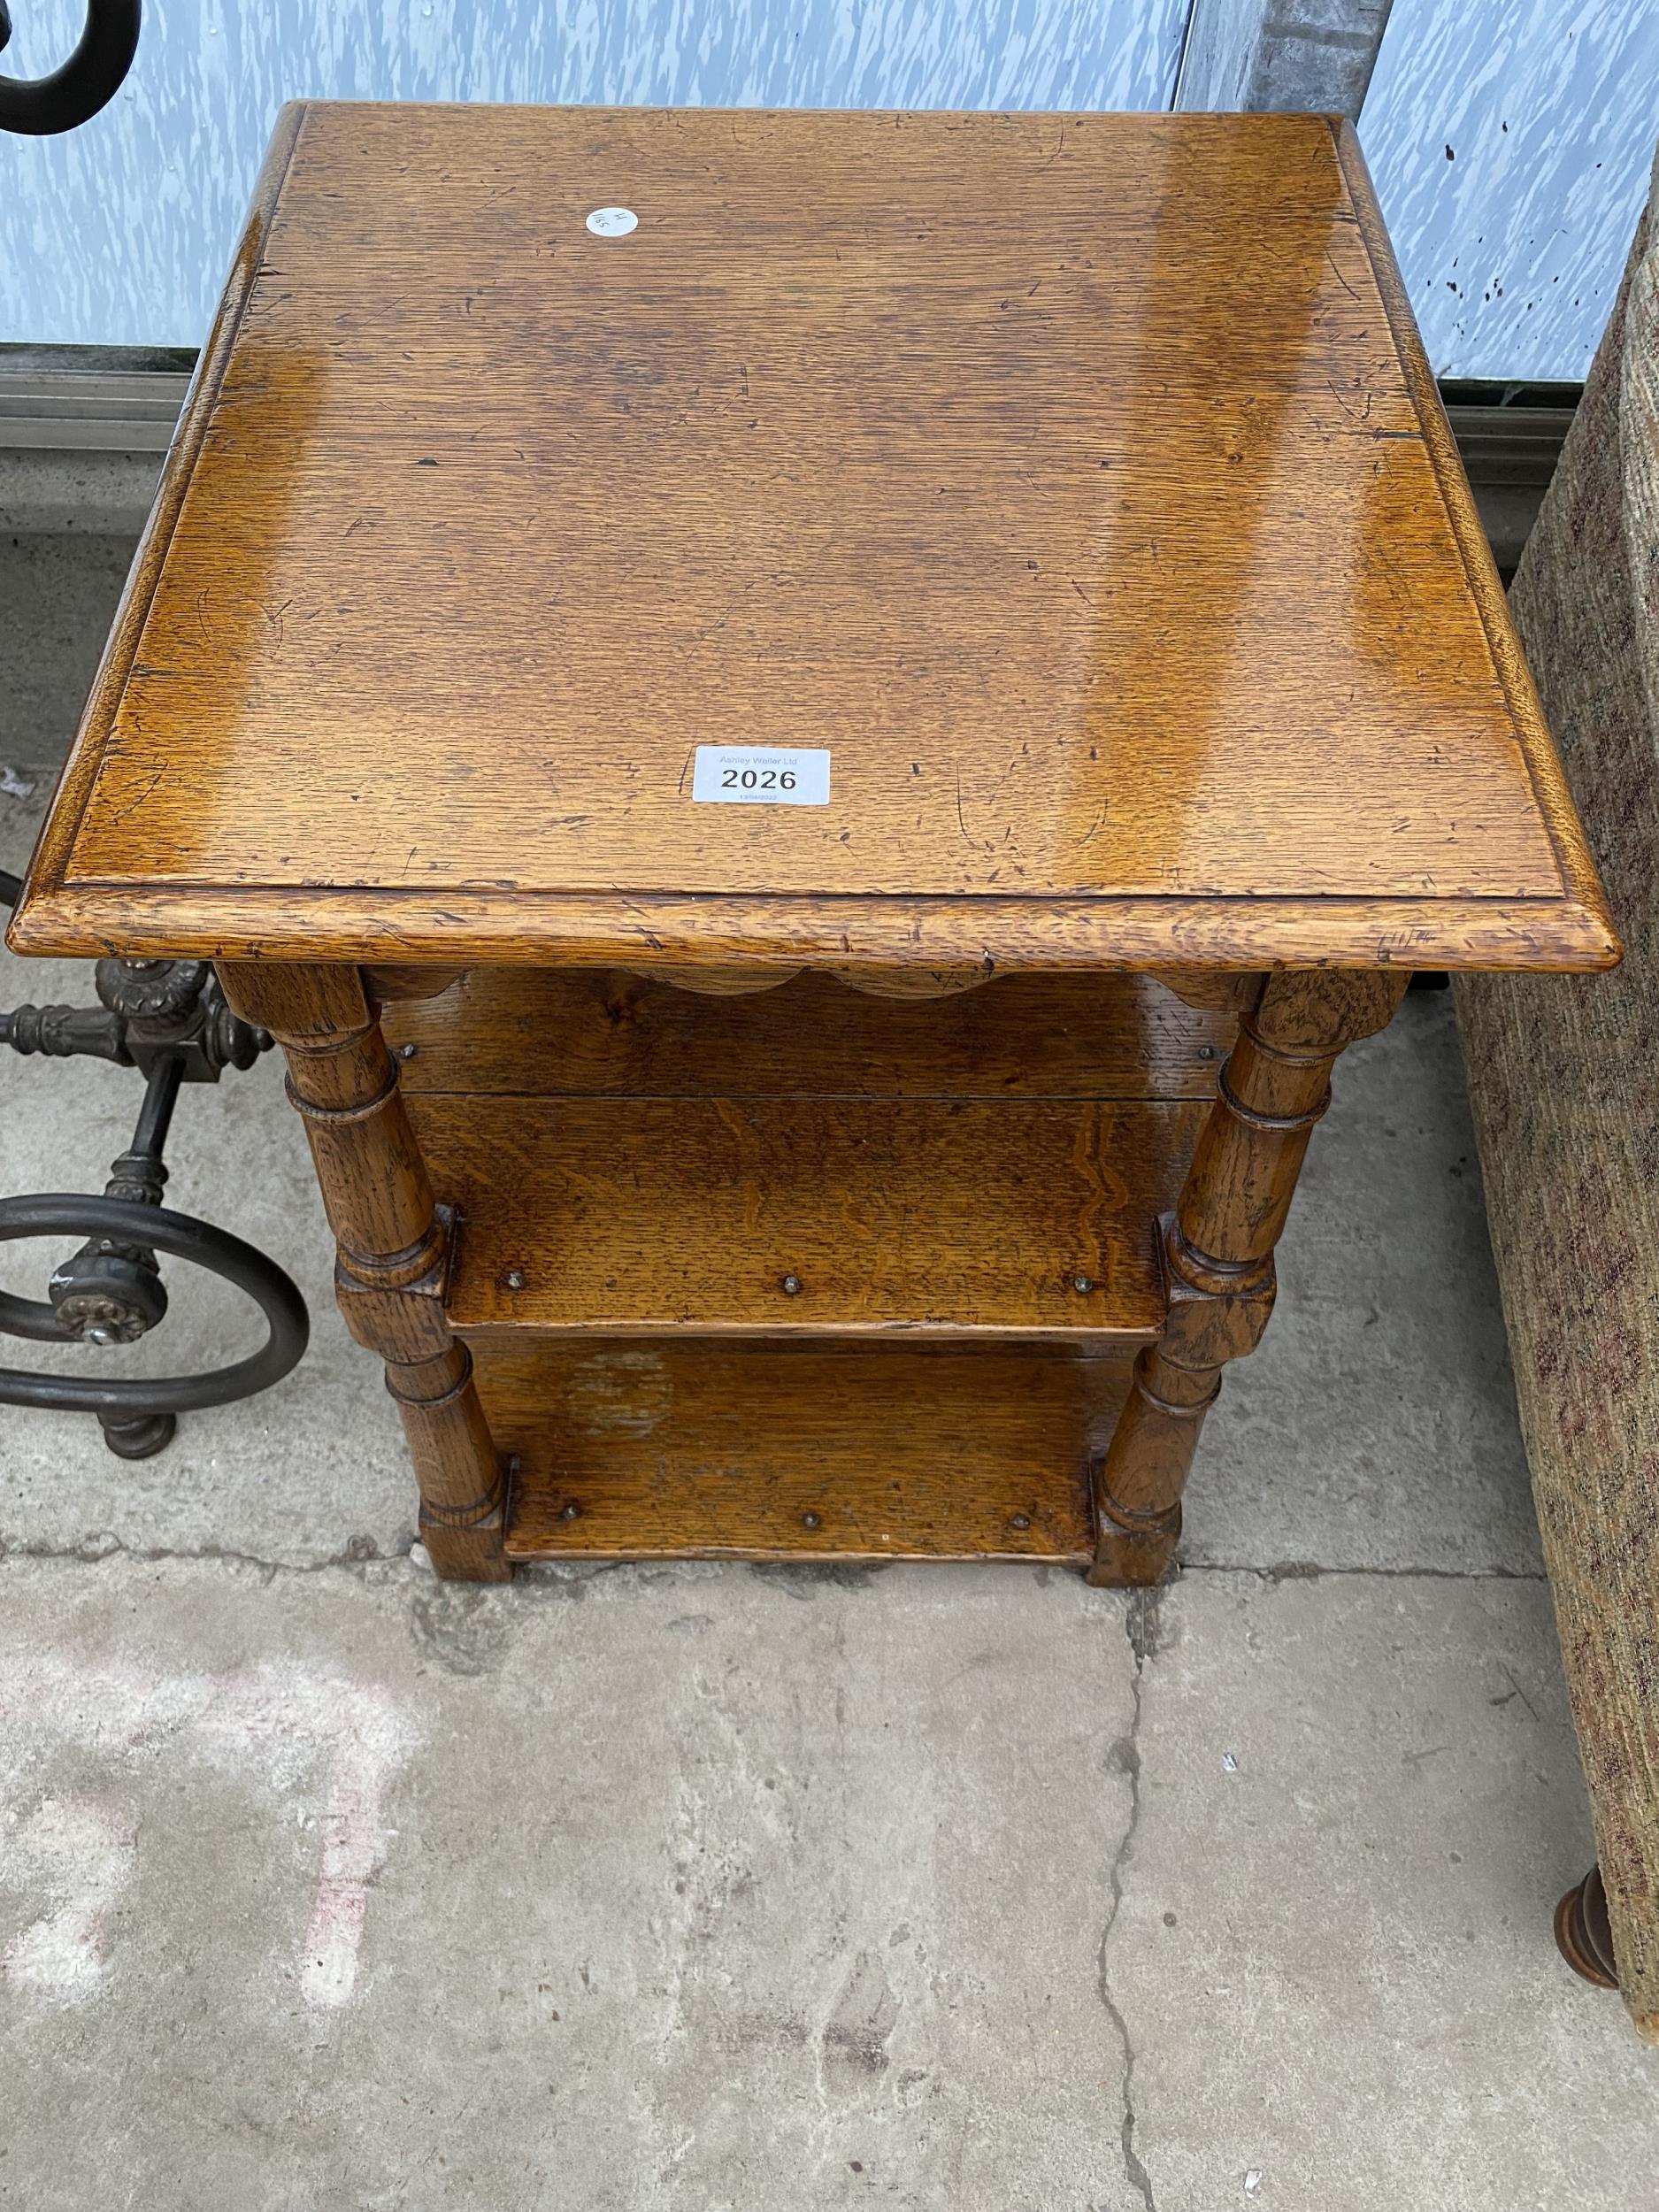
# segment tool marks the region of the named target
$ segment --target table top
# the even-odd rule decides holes
[[[795,112],[308,104],[286,111],[12,937],[19,949],[438,961],[855,962],[1035,968],[1287,964],[1594,968],[1617,949],[1349,130],[1322,117]],[[783,803],[713,803],[699,746],[816,753]]]

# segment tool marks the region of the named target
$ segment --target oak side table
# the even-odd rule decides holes
[[[415,1462],[423,1536],[440,1574],[489,1580],[537,1557],[983,1557],[1071,1563],[1109,1585],[1155,1581],[1171,1560],[1187,1467],[1225,1363],[1255,1348],[1274,1300],[1274,1249],[1338,1055],[1386,1023],[1413,968],[1598,969],[1618,951],[1349,130],[1322,117],[733,112],[303,104],[286,111],[11,938],[21,953],[211,957],[234,1008],[280,1039],[338,1247],[337,1290],[353,1335],[382,1358]]]

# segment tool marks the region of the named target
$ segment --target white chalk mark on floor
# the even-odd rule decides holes
[[[37,1916],[0,1948],[0,1977],[55,2004],[78,2004],[96,1992],[109,1966],[117,1901],[136,1871],[136,1814],[127,1798],[160,1755],[264,1781],[321,1839],[308,1916],[294,1968],[304,2001],[324,2010],[345,2005],[355,1989],[369,1885],[391,1840],[382,1816],[386,1789],[417,1743],[416,1729],[381,1686],[338,1678],[290,1661],[237,1675],[166,1674],[121,1665],[79,1668],[55,1656],[34,1655],[0,1669],[0,1807],[10,1814],[1,1830],[0,1886],[21,1893]],[[99,1754],[109,1789],[98,1797],[53,1793],[45,1778],[54,1754],[66,1745]]]
[[[133,1878],[136,1842],[131,1818],[121,1808],[81,1793],[44,1797],[34,1812],[7,1840],[5,1861],[8,1874],[19,1873],[50,1898],[50,1909],[0,1950],[0,1978],[35,1990],[59,2004],[78,2004],[94,1993],[107,1970],[116,1902]]]
[[[342,1732],[335,1743],[323,1824],[323,1845],[302,1957],[301,1987],[307,2002],[322,2009],[336,2008],[349,2001],[355,1985],[359,1943],[366,1910],[367,1885],[383,1858],[387,1840],[380,1813],[384,1787],[404,1757],[403,1733],[398,1715],[388,1705],[374,1706],[366,1694],[360,1694],[357,1709],[342,1716]]]

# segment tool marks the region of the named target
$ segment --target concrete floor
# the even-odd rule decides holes
[[[39,2212],[96,2207],[745,2212],[873,2202],[933,2212],[1399,2212],[1651,2211],[1659,2077],[1621,2012],[1557,1962],[1548,1912],[1592,1852],[1531,1515],[1449,1003],[1414,996],[1392,1031],[1346,1062],[1283,1248],[1281,1307],[1263,1351],[1230,1378],[1194,1481],[1180,1578],[1151,1600],[1126,1601],[1044,1570],[648,1568],[525,1575],[507,1594],[441,1586],[410,1561],[412,1489],[377,1370],[343,1338],[303,1148],[271,1064],[182,1102],[169,1196],[271,1249],[306,1289],[317,1334],[301,1371],[262,1400],[189,1420],[160,1459],[123,1466],[82,1421],[0,1413],[0,2198]],[[19,866],[101,639],[128,546],[88,534],[0,541],[0,755],[35,792],[0,799],[0,863]],[[130,1073],[1,1061],[0,1190],[99,1186],[137,1104]],[[198,1363],[250,1340],[244,1318],[178,1274],[173,1316],[128,1363]],[[85,971],[6,962],[0,1002],[88,995]],[[48,1250],[11,1248],[0,1279],[39,1295]]]

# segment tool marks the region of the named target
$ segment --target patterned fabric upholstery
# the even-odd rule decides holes
[[[1578,416],[1510,594],[1512,607],[1627,950],[1622,969],[1605,978],[1471,978],[1458,983],[1458,1010],[1525,1440],[1609,1908],[1621,1988],[1640,2033],[1659,2043],[1659,199],[1645,216]]]

